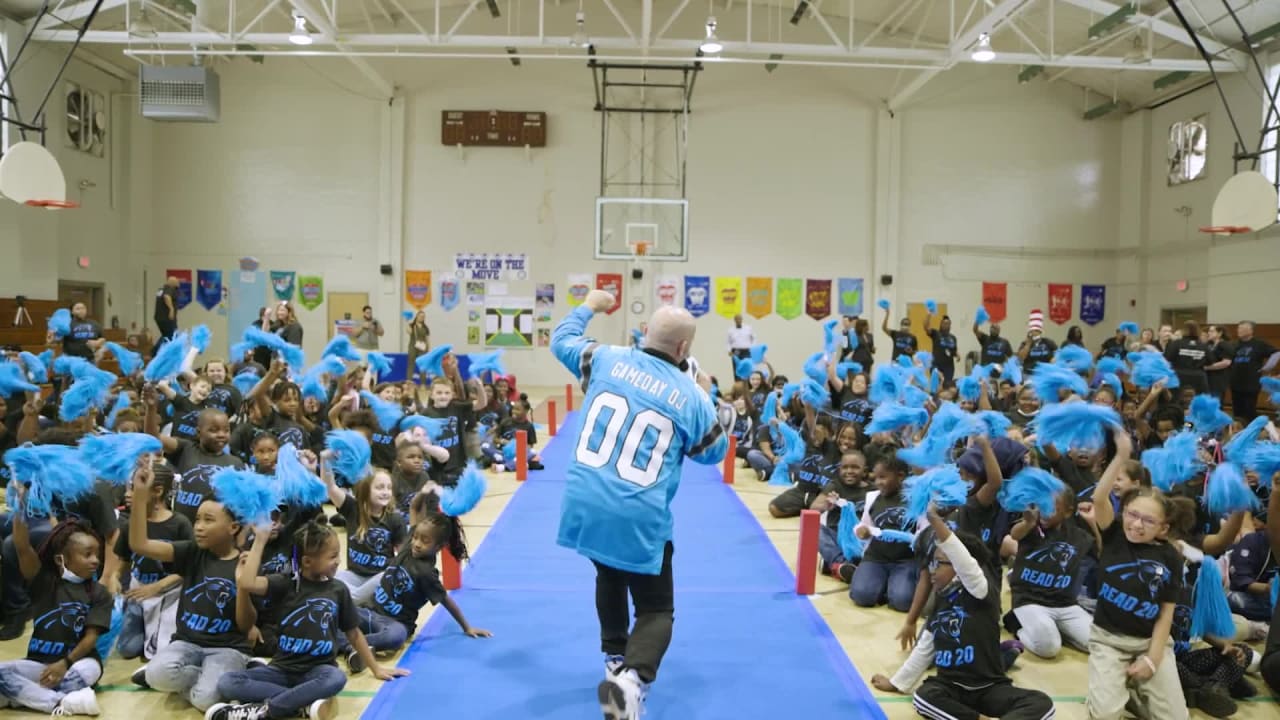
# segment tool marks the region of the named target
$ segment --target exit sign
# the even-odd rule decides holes
[[[1187,292],[1189,285],[1187,280],[1180,280],[1176,282],[1176,290],[1179,292]]]

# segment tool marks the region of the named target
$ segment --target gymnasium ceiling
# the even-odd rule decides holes
[[[304,52],[345,58],[375,90],[388,94],[396,81],[388,65],[417,57],[506,58],[513,48],[526,63],[582,59],[586,50],[571,45],[579,9],[585,14],[584,30],[599,58],[655,62],[690,59],[705,35],[708,15],[714,14],[724,50],[716,62],[763,66],[771,61],[793,73],[816,67],[856,68],[892,79],[877,85],[890,109],[906,108],[933,79],[959,65],[973,63],[970,54],[981,33],[989,33],[996,56],[989,72],[1006,72],[1011,82],[1065,82],[1093,90],[1097,101],[1115,100],[1133,108],[1148,104],[1208,80],[1206,66],[1167,0],[694,0],[145,0],[105,0],[83,41],[83,50],[130,69],[138,62],[189,62],[193,50],[237,62],[288,62],[279,56]],[[1228,2],[1249,34],[1267,36],[1255,45],[1262,51],[1280,49],[1280,0],[1177,0],[1177,5],[1223,73],[1253,72],[1239,28],[1226,9]],[[94,0],[49,0],[52,13],[37,24],[37,38],[52,42],[71,42]],[[0,0],[0,13],[32,23],[42,0]],[[294,12],[303,16],[315,42],[304,49],[289,43]],[[1155,80],[1183,70],[1191,74],[1158,87]]]

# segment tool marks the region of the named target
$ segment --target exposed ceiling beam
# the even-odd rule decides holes
[[[81,0],[81,2],[59,9],[54,13],[46,14],[39,22],[37,29],[42,30],[56,27],[65,24],[76,25],[93,11],[95,4],[95,0]],[[128,4],[128,0],[104,0],[98,11],[100,15],[115,8],[122,7]]]
[[[1130,23],[1150,26],[1153,33],[1172,40],[1185,46],[1194,48],[1195,44],[1184,28],[1177,24],[1138,12],[1130,18]],[[1209,38],[1201,37],[1200,41],[1209,53],[1237,65],[1244,63],[1243,53]],[[1085,9],[1103,16],[1111,15],[1120,9],[1122,6],[1106,0],[1060,0],[1066,4]]]
[[[1014,17],[1018,12],[1029,4],[1031,0],[1002,0],[966,31],[958,36],[947,51],[948,57],[946,67],[924,70],[889,100],[888,109],[892,112],[896,111],[930,81],[939,74],[961,60],[982,34],[990,34],[1003,22]]]
[[[338,30],[323,13],[316,10],[309,0],[289,0],[290,4],[326,39],[332,42],[338,50],[343,51],[348,50],[348,43],[338,41]],[[395,95],[394,86],[386,79],[365,59],[350,55],[347,60],[372,82],[374,88],[388,99]],[[253,44],[259,44],[253,41],[247,41]]]

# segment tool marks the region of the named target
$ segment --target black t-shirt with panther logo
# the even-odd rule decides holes
[[[121,530],[113,550],[117,556],[131,564],[130,586],[154,584],[174,572],[172,564],[150,559],[132,552],[128,537],[129,514],[123,513],[120,519]],[[148,521],[148,538],[170,542],[193,539],[193,529],[191,523],[183,516],[172,513],[169,518],[163,521]]]
[[[235,573],[239,558],[220,559],[208,551],[198,547],[194,541],[172,542],[174,557],[172,564],[175,572],[184,578],[177,614],[175,640],[182,640],[204,648],[231,648],[248,652],[247,636],[237,628],[235,614],[236,582]]]
[[[1009,578],[1012,595],[1012,606],[1034,605],[1057,608],[1069,607],[1076,604],[1083,577],[1079,571],[1081,559],[1089,554],[1095,545],[1094,539],[1089,532],[1069,520],[1053,528],[1034,528],[1020,541]]]
[[[356,537],[359,524],[359,510],[356,500],[349,493],[338,511],[346,519],[347,537],[347,569],[360,575],[368,577],[383,571],[395,556],[396,548],[402,545],[408,532],[404,518],[392,508],[385,509],[380,518],[370,520],[370,525],[362,537]]]
[[[449,451],[449,458],[443,465],[432,463],[430,471],[433,479],[442,485],[455,485],[467,462],[467,458],[463,440],[464,426],[474,417],[471,405],[455,401],[445,408],[429,407],[421,412],[425,417],[448,420],[439,437],[434,439],[432,443]]]
[[[206,451],[200,444],[187,440],[179,439],[177,451],[166,455],[169,461],[180,474],[175,486],[173,510],[184,517],[194,525],[197,512],[200,505],[205,500],[213,497],[212,476],[223,467],[241,468],[243,464],[237,456],[225,453],[213,454]]]
[[[905,495],[900,492],[889,498],[880,492],[876,492],[874,498],[870,500],[870,508],[867,512],[873,525],[882,530],[890,530],[914,533],[916,520],[907,516]],[[902,562],[913,558],[912,543],[888,541],[873,537],[864,553],[864,561],[884,563]]]
[[[999,646],[1000,636],[999,624],[1000,598],[994,590],[996,584],[988,571],[987,576],[988,593],[984,598],[976,598],[963,588],[959,581],[938,594],[936,609],[929,619],[926,628],[932,634],[934,643],[934,658],[938,679],[966,687],[983,687],[1006,680]]]
[[[378,612],[396,620],[408,628],[410,637],[414,633],[419,612],[427,603],[440,604],[447,596],[435,564],[435,557],[419,558],[413,555],[411,547],[405,547],[383,574],[381,582],[374,595],[373,604]]]
[[[81,640],[86,628],[93,627],[104,633],[109,629],[112,612],[112,598],[101,583],[74,583],[62,580],[59,570],[41,569],[30,585],[33,601],[33,627],[27,650],[27,659],[46,664],[65,658]],[[95,650],[90,656],[102,663]]]
[[[267,597],[274,606],[279,607],[280,618],[277,624],[278,648],[270,665],[285,672],[301,674],[321,664],[334,665],[340,636],[358,627],[358,615],[348,587],[339,580],[314,581],[292,575],[276,574],[267,577]]]
[[[1139,544],[1129,542],[1125,536],[1122,521],[1118,519],[1102,533],[1103,545],[1099,560],[1099,589],[1094,624],[1112,633],[1137,638],[1150,638],[1162,604],[1177,602],[1182,584],[1182,557],[1175,547],[1163,541]]]

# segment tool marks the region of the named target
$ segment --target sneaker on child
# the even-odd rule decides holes
[[[229,703],[219,703],[209,708],[205,715],[205,720],[266,720],[268,709],[266,703],[237,704]]]
[[[150,688],[150,687],[146,679],[146,673],[147,665],[144,664],[132,673],[131,680],[134,684],[144,688]]]
[[[625,657],[622,655],[609,654],[605,656],[605,665],[608,677],[616,674],[623,668]]]
[[[92,688],[87,687],[66,694],[51,715],[58,716],[70,716],[75,715],[96,716],[100,714],[100,710],[96,700],[96,694]]]
[[[639,720],[644,700],[644,684],[633,669],[626,669],[602,681],[598,687],[598,698],[604,720]]]
[[[366,669],[366,665],[358,652],[353,649],[346,657],[349,672],[353,675],[359,674]]]
[[[301,717],[311,720],[332,720],[336,712],[337,706],[336,698],[332,697],[315,701],[300,713]]]

